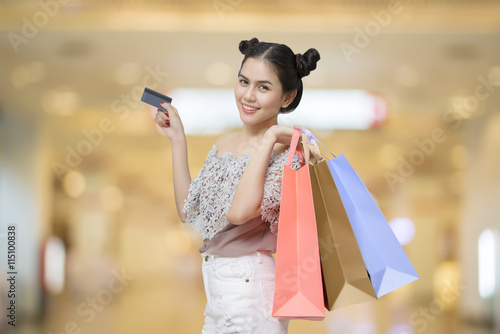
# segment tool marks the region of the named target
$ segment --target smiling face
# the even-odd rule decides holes
[[[292,102],[296,92],[285,94],[283,93],[282,86],[276,74],[269,67],[266,60],[262,59],[248,58],[243,65],[235,88],[235,97],[241,120],[248,125],[261,125],[269,126],[277,123],[277,117],[280,109],[285,107]]]

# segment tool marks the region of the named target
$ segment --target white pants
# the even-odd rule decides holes
[[[230,334],[234,333],[243,334],[287,334],[289,321],[281,321],[271,316],[274,291],[275,262],[271,254],[257,252],[253,254],[240,257],[223,257],[202,253],[203,262],[202,270],[207,301],[205,312],[205,323],[201,334]]]

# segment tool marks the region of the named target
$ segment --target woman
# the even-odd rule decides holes
[[[271,316],[274,287],[275,262],[272,256],[276,249],[276,238],[281,188],[281,173],[287,158],[288,147],[294,130],[277,124],[278,114],[291,112],[298,106],[302,93],[302,78],[315,69],[320,56],[316,49],[309,49],[304,55],[294,54],[288,46],[281,44],[261,42],[254,38],[248,41],[240,41],[239,49],[244,56],[235,88],[235,99],[243,126],[240,132],[222,135],[214,144],[198,176],[192,181],[189,170],[186,139],[178,111],[171,104],[163,104],[168,112],[158,111],[155,119],[171,142],[176,208],[181,220],[198,230],[203,235],[203,243],[200,249],[203,260],[202,270],[207,301],[203,333],[287,333],[288,321],[281,321]],[[296,156],[291,168],[298,169],[301,164]]]

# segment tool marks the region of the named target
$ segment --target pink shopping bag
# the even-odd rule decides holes
[[[307,159],[305,165],[296,171],[290,167],[295,153],[300,135],[300,131],[296,129],[293,136],[289,152],[288,161],[283,170],[281,202],[278,231],[276,262],[275,291],[272,315],[280,319],[298,319],[321,320],[325,317],[320,257],[313,199]]]

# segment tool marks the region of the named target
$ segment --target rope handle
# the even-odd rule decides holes
[[[305,146],[303,150],[298,144],[301,136],[301,133],[299,129],[294,129],[294,133],[293,133],[290,145],[290,147],[288,155],[287,166],[291,167],[291,166],[295,153],[297,153],[303,164],[304,165],[308,162],[309,156],[309,151]]]
[[[300,131],[304,133],[307,137],[307,140],[312,144],[319,150],[317,143],[321,144],[334,158],[337,156],[327,149],[325,145],[320,142],[317,138],[310,130],[303,128]],[[320,154],[324,157],[323,158],[327,159],[322,153]]]

